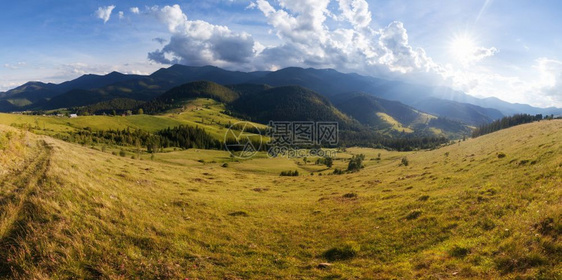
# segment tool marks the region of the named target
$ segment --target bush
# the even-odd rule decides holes
[[[450,249],[448,253],[449,253],[450,256],[459,258],[463,258],[466,256],[470,253],[470,249],[465,247],[460,247],[462,246],[455,245],[454,247]]]
[[[338,168],[336,168],[333,172],[333,174],[340,175],[345,173],[344,171]]]
[[[293,171],[282,171],[280,174],[280,176],[299,176],[299,174],[297,170]]]
[[[409,165],[409,161],[408,161],[407,157],[403,157],[401,161],[401,165],[407,166]]]
[[[228,167],[228,163],[224,163],[223,162],[222,167],[227,168]]]
[[[362,164],[363,159],[364,161],[365,155],[361,154],[359,155],[353,155],[348,165],[347,171],[351,172],[355,172],[360,170],[360,169],[364,167]]]
[[[356,198],[359,196],[355,193],[347,193],[342,196],[344,198]]]
[[[323,257],[327,259],[328,261],[345,260],[350,259],[356,257],[360,249],[359,245],[358,244],[349,242],[351,243],[347,243],[342,246],[338,247],[334,247],[328,250],[323,253]]]
[[[501,159],[501,158],[505,158],[506,156],[506,154],[502,152],[499,152],[497,155],[497,157]]]
[[[247,212],[243,211],[234,211],[236,212],[232,212],[227,215],[232,216],[238,216],[247,217],[250,215]]]
[[[124,150],[120,150],[119,154],[121,157],[125,157],[126,155],[126,154]]]
[[[417,219],[420,215],[421,217],[422,212],[421,210],[415,210],[411,212],[406,216],[407,221],[408,220],[410,220]]]

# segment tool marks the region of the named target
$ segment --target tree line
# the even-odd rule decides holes
[[[404,135],[396,138],[381,134],[374,131],[366,130],[355,131],[349,130],[344,130],[340,135],[340,145],[345,147],[358,146],[382,149],[389,149],[399,151],[410,151],[422,149],[433,149],[445,144],[449,143],[450,140],[442,136],[434,136],[432,137],[428,136]]]
[[[506,117],[478,127],[472,132],[472,137],[475,138],[487,134],[514,126],[527,123],[531,123],[531,122],[543,120],[543,115],[541,114],[534,115],[526,114],[518,114]],[[553,116],[547,116],[546,118],[550,119]]]
[[[222,143],[211,136],[202,128],[185,125],[180,125],[175,127],[163,129],[153,133],[140,129],[130,129],[130,128],[119,130],[97,130],[95,131],[88,127],[66,134],[57,134],[56,136],[61,139],[67,141],[87,145],[101,144],[106,145],[133,146],[139,149],[144,148],[150,153],[159,152],[164,148],[173,147],[177,147],[186,149],[190,148],[211,149],[222,149]]]

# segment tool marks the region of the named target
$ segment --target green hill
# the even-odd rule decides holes
[[[383,131],[388,134],[397,136],[401,133],[429,136],[446,136],[452,138],[459,138],[470,135],[471,129],[462,123],[437,117],[420,111],[396,101],[392,101],[378,98],[364,93],[353,93],[349,94],[343,94],[333,98],[337,108],[346,114],[354,118],[362,124],[370,127],[378,131]]]
[[[77,109],[77,113],[81,115],[103,114],[110,114],[114,113],[120,114],[124,113],[129,110],[137,110],[140,106],[146,102],[128,98],[118,98],[107,101],[105,101],[91,105],[85,106]]]
[[[239,94],[226,87],[209,81],[199,81],[197,82],[192,82],[176,87],[157,97],[143,106],[146,112],[153,113],[162,112],[171,109],[181,107],[189,100],[200,98],[209,98],[224,103],[230,103],[239,98]]]
[[[267,123],[271,120],[278,121],[338,121],[342,127],[351,124],[351,119],[344,115],[331,104],[328,99],[310,90],[297,86],[283,86],[269,89],[258,93],[245,95],[231,104],[231,107],[236,111],[247,116],[252,120],[263,123]]]

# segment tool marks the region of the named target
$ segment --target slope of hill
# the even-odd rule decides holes
[[[268,84],[276,86],[287,85],[297,85],[305,87],[331,98],[338,98],[338,95],[347,94],[355,92],[364,92],[374,96],[389,100],[398,101],[423,111],[440,116],[461,121],[468,124],[476,125],[481,123],[474,123],[474,119],[480,119],[484,116],[485,121],[489,122],[504,116],[497,110],[481,108],[474,105],[462,103],[455,103],[435,96],[436,88],[425,86],[417,85],[396,81],[392,81],[353,74],[344,74],[331,69],[321,69],[290,67],[270,73],[252,82],[259,83]],[[446,110],[452,104],[466,114],[455,114],[456,110]]]
[[[199,81],[195,82],[191,82],[174,88],[159,96],[142,106],[146,112],[152,113],[163,112],[170,109],[181,107],[189,100],[200,98],[210,98],[223,103],[230,103],[239,98],[239,94],[236,92],[228,88],[213,82],[205,81]]]
[[[356,93],[352,94],[343,94],[334,98],[336,106],[345,113],[353,117],[362,123],[370,126],[377,127],[381,126],[384,127],[390,125],[384,120],[376,113],[383,113],[391,117],[402,124],[403,126],[408,127],[421,118],[423,114],[410,107],[399,102],[382,99],[363,93]]]
[[[503,115],[498,110],[480,107],[475,105],[460,103],[453,101],[441,100],[433,98],[428,99],[417,102],[415,106],[421,110],[428,112],[451,119],[463,122],[467,124],[475,126],[485,124],[503,117]]]
[[[117,98],[107,101],[105,101],[90,105],[82,107],[76,110],[76,113],[80,115],[108,114],[114,114],[112,113],[120,114],[124,113],[129,110],[135,110],[139,108],[144,102],[133,99],[127,98]]]
[[[312,91],[302,87],[296,86],[282,86],[268,89],[259,93],[244,95],[239,99],[232,103],[231,107],[237,112],[247,116],[251,119],[263,123],[267,123],[271,120],[278,121],[338,121],[340,126],[345,127],[351,123],[351,120],[334,107],[326,98]]]
[[[98,75],[90,74],[84,75],[76,79],[58,84],[35,82],[30,82],[4,93],[0,95],[0,98],[14,100],[18,100],[20,104],[18,107],[25,109],[39,106],[44,102],[54,97],[65,93],[72,90],[90,90],[105,87],[115,83],[118,83],[141,78],[143,76],[137,75],[127,75],[117,72],[113,72],[106,75]]]
[[[561,157],[562,121],[554,120],[522,125],[433,151],[406,153],[351,148],[334,159],[334,168],[345,166],[351,154],[365,154],[367,159],[380,154],[379,161],[367,160],[365,169],[357,173],[327,176],[308,176],[316,168],[313,164],[303,165],[301,160],[257,158],[242,162],[231,161],[225,152],[189,151],[157,155],[155,160],[132,160],[46,137],[28,136],[29,148],[35,155],[24,170],[2,177],[0,233],[0,277],[9,279],[56,278],[234,278],[255,279],[278,278],[333,278],[418,279],[430,276],[442,279],[559,279],[562,271],[562,196]],[[303,175],[295,177],[278,177],[278,165],[289,170],[299,169]],[[408,157],[409,166],[399,166],[403,157]],[[228,167],[220,167],[226,160]]]

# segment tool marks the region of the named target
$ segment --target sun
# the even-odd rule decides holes
[[[474,37],[468,34],[461,34],[453,37],[449,45],[449,51],[452,57],[457,61],[463,64],[467,64],[471,61],[475,54],[476,49],[477,49]]]

